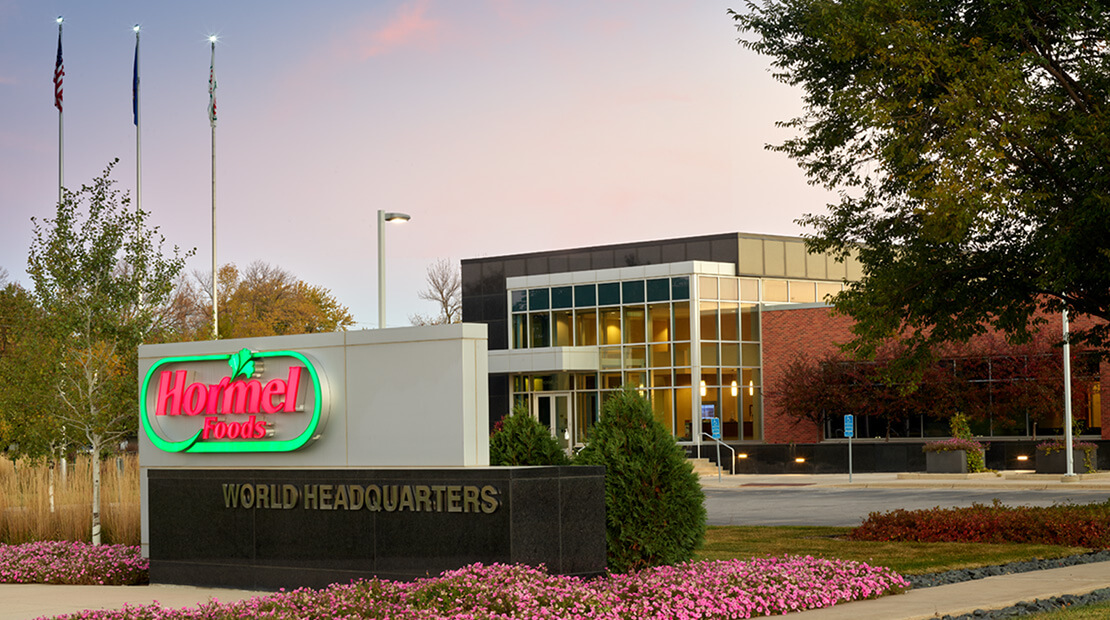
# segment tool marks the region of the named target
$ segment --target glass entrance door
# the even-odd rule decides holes
[[[540,422],[549,427],[561,447],[569,453],[576,435],[573,427],[574,423],[571,408],[572,399],[570,393],[543,393],[534,395],[533,402],[533,413]]]

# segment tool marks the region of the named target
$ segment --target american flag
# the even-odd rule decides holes
[[[59,26],[58,44],[55,70],[53,79],[54,85],[55,100],[54,103],[60,113],[63,108],[63,80],[64,72],[62,50],[62,37],[60,28]]]

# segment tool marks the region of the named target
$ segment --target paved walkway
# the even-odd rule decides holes
[[[999,576],[968,582],[909,591],[903,594],[843,604],[831,608],[788,614],[796,620],[857,620],[862,619],[909,620],[970,613],[977,609],[1000,609],[1019,602],[1070,594],[1083,594],[1110,586],[1110,561],[1014,575]],[[193,607],[210,601],[233,602],[266,593],[235,590],[166,585],[132,586],[72,586],[29,584],[0,584],[0,620],[24,620],[73,613],[87,609],[118,609],[126,605],[143,605],[155,602],[169,608]],[[1037,475],[1029,472],[1006,472],[1002,474],[942,475],[879,473],[854,474],[850,484],[847,474],[806,475],[744,475],[702,476],[701,481],[706,488],[725,488],[775,486],[906,488],[1077,488],[1110,491],[1110,474],[1079,475],[1065,480],[1062,476]]]
[[[170,585],[126,586],[93,586],[26,584],[0,584],[0,620],[29,620],[35,618],[77,613],[84,610],[120,609],[125,605],[146,605],[157,602],[165,607],[175,609],[195,606],[215,599],[226,604],[266,593],[237,590]]]

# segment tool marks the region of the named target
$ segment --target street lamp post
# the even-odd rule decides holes
[[[385,276],[385,247],[384,222],[406,222],[412,218],[407,214],[398,212],[386,212],[378,209],[377,215],[378,249],[378,282],[379,328],[384,329],[386,325]]]

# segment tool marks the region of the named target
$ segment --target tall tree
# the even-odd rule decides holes
[[[340,303],[328,289],[302,281],[289,271],[262,261],[254,261],[242,271],[231,262],[219,268],[220,314],[220,338],[236,338],[338,331],[354,325],[355,321],[348,308]],[[167,317],[168,337],[183,340],[211,339],[211,322],[210,274],[194,273],[192,279],[180,278]]]
[[[410,323],[414,325],[431,325],[457,323],[461,321],[461,274],[458,266],[447,258],[441,258],[427,268],[426,279],[428,288],[418,293],[420,299],[432,302],[437,305],[437,313],[434,317],[417,313],[410,316]]]
[[[56,416],[57,354],[54,339],[50,338],[47,318],[36,305],[30,293],[17,284],[11,283],[0,290],[0,445],[10,450],[12,456],[29,458],[35,460],[51,458],[65,442],[60,422]]]
[[[110,176],[114,161],[93,182],[76,192],[64,191],[54,218],[40,222],[35,219],[27,269],[33,283],[33,298],[42,315],[41,336],[48,344],[53,370],[49,376],[54,398],[54,413],[67,430],[83,437],[97,465],[93,467],[92,543],[100,544],[100,457],[105,447],[137,430],[137,348],[157,326],[160,313],[169,298],[175,278],[183,268],[186,257],[175,246],[171,257],[162,255],[164,240],[157,228],[148,228],[146,212],[130,208],[130,199],[114,188]]]
[[[866,355],[891,336],[909,343],[908,358],[923,362],[932,343],[964,341],[993,327],[1006,333],[1012,342],[1028,341],[1037,325],[1066,306],[1074,316],[1096,317],[1072,333],[1072,339],[1106,349],[1110,334],[1110,138],[1110,47],[1110,16],[1102,4],[1069,0],[840,0],[769,0],[748,3],[746,12],[732,14],[747,47],[770,57],[779,81],[802,88],[805,106],[802,115],[781,124],[799,133],[774,149],[794,157],[812,181],[840,192],[841,200],[825,215],[808,215],[800,221],[818,231],[809,239],[810,249],[845,254],[856,251],[864,267],[864,279],[836,299],[836,307],[856,318],[854,348]]]

